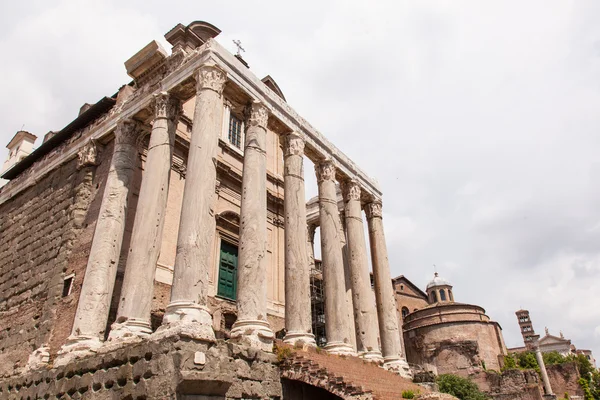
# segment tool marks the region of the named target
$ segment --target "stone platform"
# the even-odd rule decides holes
[[[244,348],[234,344],[221,341],[214,343],[199,342],[185,337],[175,336],[156,340],[146,340],[135,343],[123,344],[119,347],[102,349],[87,357],[75,360],[62,367],[46,366],[0,382],[0,399],[52,398],[77,399],[164,399],[185,398],[189,395],[214,396],[218,398],[238,399],[243,398],[281,398],[282,392],[277,358],[273,353]]]

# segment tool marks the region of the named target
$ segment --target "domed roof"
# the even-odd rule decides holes
[[[428,290],[429,289],[433,287],[440,286],[452,286],[448,281],[440,277],[439,277],[437,272],[435,272],[434,277],[427,285],[426,289]]]

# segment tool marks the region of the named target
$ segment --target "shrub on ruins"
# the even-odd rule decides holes
[[[501,367],[501,372],[508,370],[518,369],[517,362],[516,362],[514,354],[504,355],[504,361],[502,369]]]
[[[438,376],[436,381],[440,392],[452,395],[462,400],[485,400],[489,398],[482,392],[481,392],[475,383],[468,379],[456,375],[448,374],[443,374]]]
[[[517,364],[519,368],[524,369],[535,369],[539,374],[540,370],[534,352],[523,352],[517,354]]]
[[[402,397],[402,399],[414,399],[415,395],[415,393],[411,390],[404,390],[401,395]]]
[[[567,362],[567,358],[561,354],[556,351],[552,351],[552,352],[543,353],[543,358],[545,365],[551,365],[562,364],[566,362]]]

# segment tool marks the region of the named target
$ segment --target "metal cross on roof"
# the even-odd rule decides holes
[[[237,49],[237,55],[240,56],[241,56],[240,51],[246,52],[245,51],[245,50],[241,45],[241,41],[239,40],[233,40],[233,43],[236,45]]]

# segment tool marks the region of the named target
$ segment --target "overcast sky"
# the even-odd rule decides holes
[[[122,63],[153,39],[164,41],[163,35],[178,23],[206,20],[224,31],[216,40],[233,52],[232,39],[240,39],[247,52],[243,54],[256,76],[273,75],[291,105],[369,174],[378,180],[384,192],[384,219],[393,276],[403,274],[423,289],[434,273],[432,265],[453,284],[456,300],[480,305],[502,325],[507,347],[522,345],[514,311],[522,307],[530,310],[536,332],[543,334],[545,325],[557,336],[560,330],[579,348],[591,348],[600,361],[600,107],[600,2],[594,1],[391,1],[387,2],[303,1],[290,8],[280,1],[56,1],[0,2],[0,74],[3,94],[0,98],[0,143],[6,143],[21,127],[41,137],[49,130],[59,130],[76,117],[80,106],[113,94],[129,80]],[[312,182],[307,196],[317,194]],[[0,159],[6,158],[6,149],[1,148]]]

